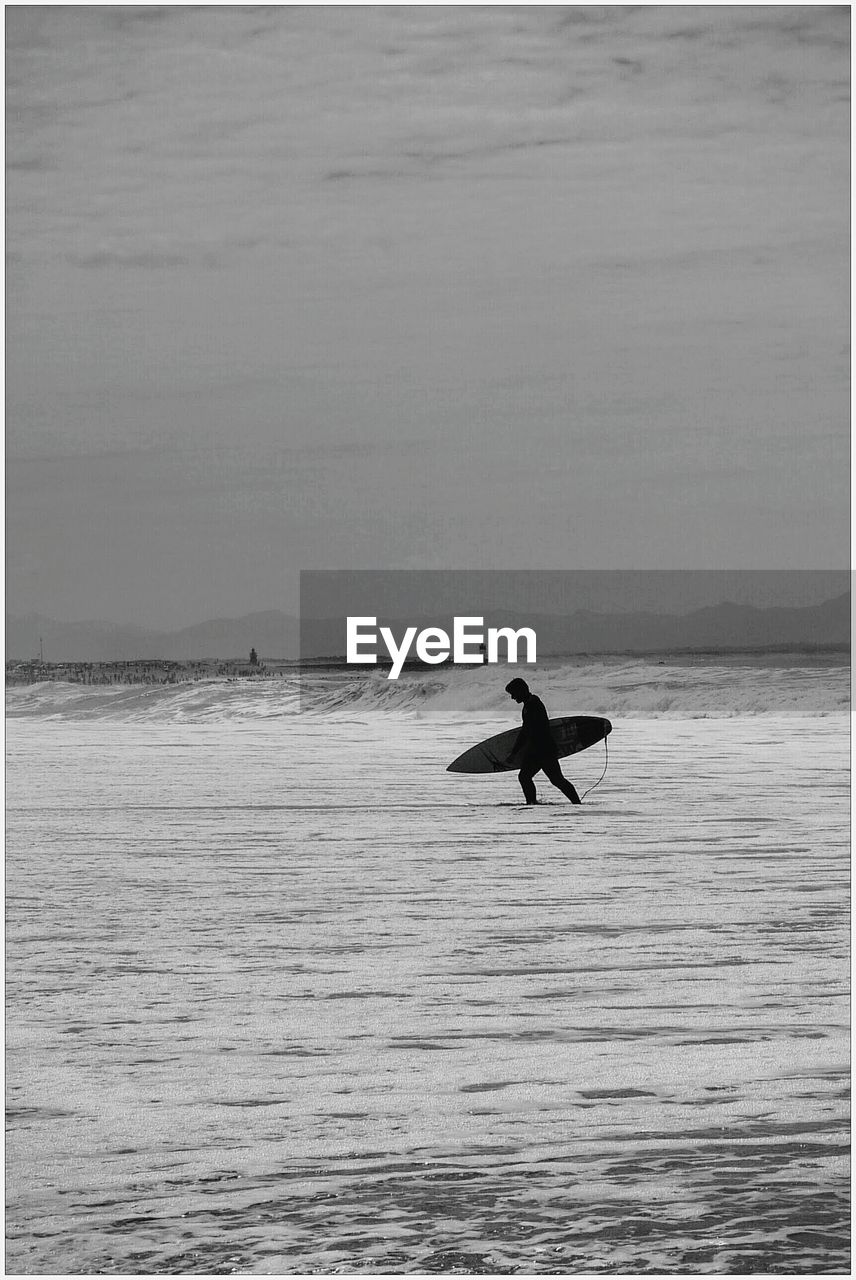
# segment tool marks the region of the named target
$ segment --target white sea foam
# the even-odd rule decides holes
[[[540,808],[525,808],[514,775],[448,775],[444,766],[477,736],[475,714],[517,716],[485,673],[464,674],[398,715],[370,711],[424,682],[362,681],[363,693],[334,714],[237,716],[283,706],[259,685],[156,690],[179,715],[141,724],[120,721],[145,690],[35,692],[47,707],[112,707],[105,720],[15,718],[7,724],[8,1258],[14,1274],[620,1273],[821,1274],[847,1271],[848,736],[843,716],[616,719],[604,784],[576,808],[539,778]],[[608,690],[558,672],[535,679],[553,711],[580,706],[580,689],[643,709],[644,672],[616,664]],[[567,770],[581,791],[597,780],[603,761],[595,750],[570,759]],[[744,702],[722,676],[705,691],[711,706]]]
[[[170,685],[91,685],[43,683],[7,689],[7,714],[13,717],[181,722],[270,719],[302,713],[344,716],[384,715],[491,722],[514,713],[503,687],[512,674],[522,674],[542,696],[553,714],[594,714],[616,719],[714,719],[751,716],[827,716],[849,712],[850,674],[847,665],[793,665],[748,659],[741,663],[720,661],[662,664],[636,660],[555,663],[536,668],[472,667],[403,674],[399,680],[388,680],[383,672],[343,671],[296,673],[265,679],[214,679]]]

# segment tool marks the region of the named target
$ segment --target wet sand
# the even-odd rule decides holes
[[[453,723],[307,716],[249,723],[128,724],[8,721],[8,1270],[18,1272],[722,1272],[848,1272],[847,1024],[848,726],[843,716],[615,722],[606,781],[576,810],[541,779],[542,807],[521,807],[514,775],[467,779],[442,770],[474,735]],[[581,791],[602,772],[596,748],[566,764]]]

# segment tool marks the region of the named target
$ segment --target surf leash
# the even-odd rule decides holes
[[[603,739],[605,751],[605,764],[600,778],[589,788],[586,791],[581,798],[581,802],[600,784],[605,776],[608,766],[608,740],[606,736]]]

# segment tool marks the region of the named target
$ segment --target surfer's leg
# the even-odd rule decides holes
[[[537,769],[533,769],[525,764],[518,774],[518,778],[526,800],[527,804],[537,804],[537,794],[533,779]]]
[[[572,783],[566,779],[562,773],[558,759],[552,759],[543,761],[542,768],[549,781],[556,787],[574,804],[581,804],[580,798]]]

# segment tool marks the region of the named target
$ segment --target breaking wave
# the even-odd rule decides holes
[[[404,673],[398,681],[388,680],[382,672],[328,671],[285,674],[270,678],[208,679],[171,685],[88,685],[46,682],[7,688],[7,716],[43,719],[192,722],[286,718],[299,713],[354,718],[369,715],[392,715],[423,719],[489,721],[508,718],[512,708],[503,687],[512,674],[522,674],[546,702],[551,714],[594,714],[616,719],[685,719],[757,716],[828,716],[850,712],[850,672],[846,665],[789,665],[758,661],[658,665],[643,661],[568,662],[512,671],[508,667],[444,668],[435,672]]]

